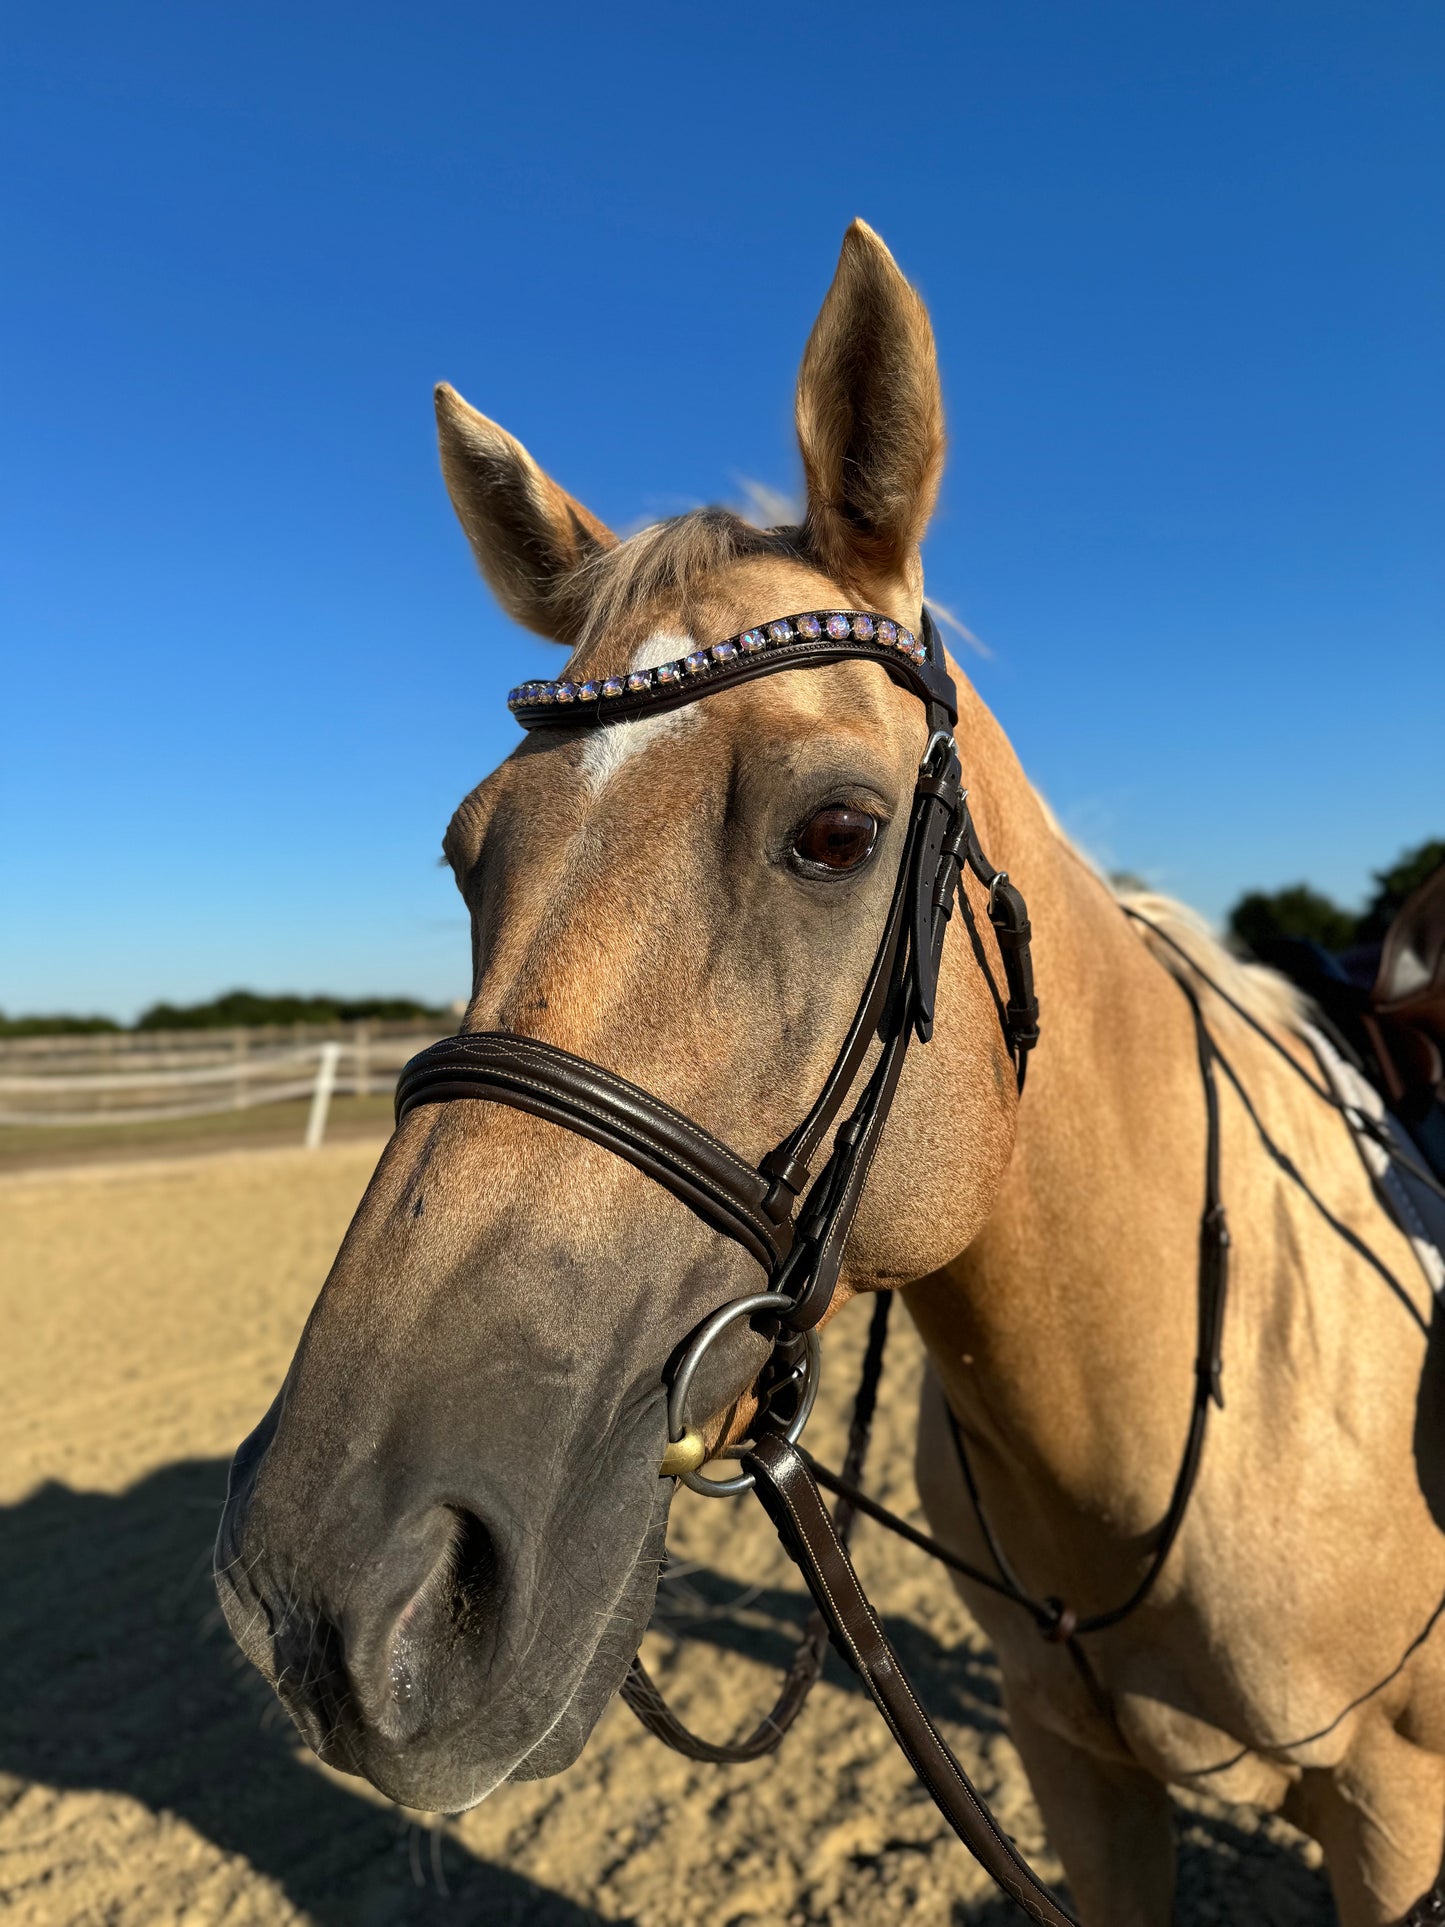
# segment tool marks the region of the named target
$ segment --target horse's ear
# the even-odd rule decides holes
[[[806,347],[798,383],[795,415],[807,486],[807,533],[812,553],[823,570],[887,599],[887,590],[902,591],[910,604],[921,596],[922,578],[918,548],[936,500],[944,453],[944,427],[935,345],[927,311],[880,238],[863,221],[855,221],[845,235],[837,270]]]
[[[503,608],[521,624],[570,647],[579,639],[584,612],[583,599],[569,592],[569,584],[581,565],[601,550],[616,547],[617,537],[546,475],[520,443],[470,406],[448,384],[440,384],[435,393],[442,470],[451,500],[485,577]]]

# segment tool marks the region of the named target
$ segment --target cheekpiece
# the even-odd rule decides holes
[[[794,615],[750,628],[709,647],[649,668],[582,682],[563,680],[527,682],[510,690],[508,708],[526,724],[529,712],[586,710],[588,720],[606,720],[613,703],[707,678],[767,655],[827,643],[871,645],[883,659],[901,657],[919,666],[930,661],[928,646],[906,628],[880,615],[851,611],[816,611]]]

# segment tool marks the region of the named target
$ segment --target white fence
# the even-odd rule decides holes
[[[46,1127],[123,1125],[195,1118],[311,1098],[304,1143],[314,1149],[323,1140],[331,1098],[339,1092],[364,1096],[388,1092],[405,1061],[436,1034],[435,1028],[375,1034],[364,1026],[349,1026],[350,1034],[276,1046],[244,1032],[159,1036],[153,1048],[137,1048],[129,1038],[26,1040],[28,1048],[0,1053],[0,1126]]]

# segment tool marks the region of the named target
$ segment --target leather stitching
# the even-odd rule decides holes
[[[588,1103],[570,1092],[561,1095],[555,1087],[512,1069],[509,1075],[516,1084],[539,1093],[606,1124],[616,1136],[625,1137],[663,1162],[670,1162],[707,1194],[726,1206],[753,1229],[769,1250],[776,1250],[776,1228],[723,1186],[718,1179],[673,1147],[659,1145],[645,1136],[637,1126],[626,1124],[615,1114]],[[445,1075],[444,1067],[438,1067],[438,1075]],[[504,1073],[497,1071],[499,1083]]]
[[[847,1645],[875,1703],[918,1770],[909,1739],[873,1681],[873,1668],[864,1656],[855,1633],[837,1599],[822,1559],[828,1556],[850,1587],[858,1616],[866,1623],[894,1680],[905,1695],[918,1723],[939,1750],[939,1764],[1010,1863],[1037,1887],[1036,1880],[976,1790],[972,1787],[914,1694],[910,1681],[898,1666],[879,1623],[845,1554],[831,1546],[832,1527],[809,1480],[802,1488],[817,1508],[822,1523],[806,1525],[792,1487],[804,1479],[797,1463],[785,1461],[781,1467],[768,1467],[770,1484],[784,1504],[807,1553],[811,1575],[831,1607],[830,1620]],[[1047,1923],[1052,1915],[1041,1912],[1030,1894],[1014,1893],[1013,1897],[1038,1921]],[[1069,1917],[1060,1910],[1052,1917],[1068,1922]],[[817,1546],[820,1539],[825,1550],[820,1554]]]
[[[643,1108],[664,1116],[693,1142],[715,1152],[729,1163],[742,1177],[764,1189],[765,1183],[758,1171],[711,1134],[658,1098],[618,1076],[537,1039],[506,1032],[505,1041],[494,1041],[484,1032],[460,1039],[468,1053],[488,1056],[529,1055],[567,1070],[575,1069],[625,1095],[640,1100]]]

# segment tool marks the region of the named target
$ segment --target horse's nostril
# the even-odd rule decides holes
[[[483,1521],[471,1513],[459,1511],[452,1548],[451,1571],[451,1591],[454,1622],[459,1633],[468,1638],[488,1636],[494,1631],[501,1574],[496,1542]]]
[[[488,1676],[508,1617],[506,1563],[498,1538],[478,1514],[452,1503],[410,1507],[378,1533],[368,1555],[301,1598],[268,1582],[268,1569],[278,1561],[246,1554],[245,1535],[257,1525],[233,1508],[222,1529],[218,1576],[230,1623],[266,1672],[309,1743],[333,1764],[357,1772],[373,1737],[393,1746],[415,1741],[435,1725],[457,1700],[459,1678]]]
[[[469,1658],[487,1664],[500,1627],[501,1564],[493,1535],[480,1517],[452,1506],[435,1510],[419,1535],[428,1548],[428,1565],[401,1606],[381,1607],[381,1622],[364,1610],[356,1613],[348,1642],[348,1671],[357,1704],[378,1727],[398,1739],[412,1736],[430,1723],[445,1692],[447,1677],[466,1649]]]

